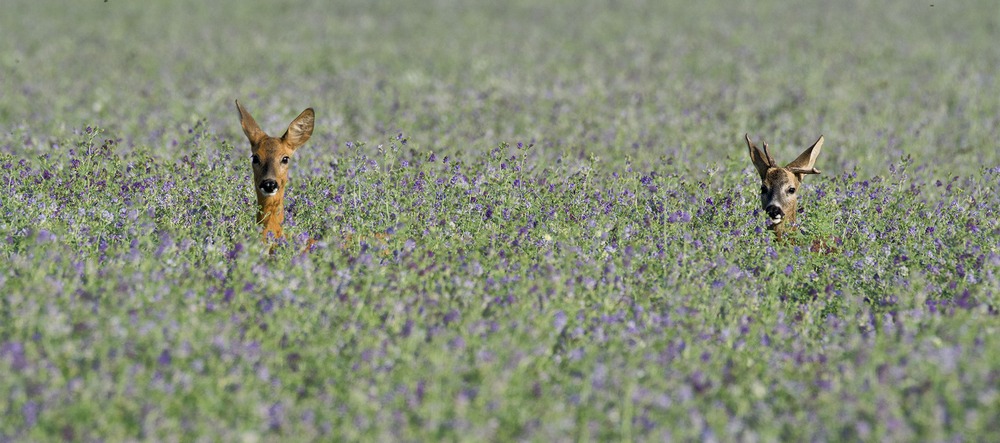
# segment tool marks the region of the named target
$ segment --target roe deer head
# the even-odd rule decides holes
[[[279,138],[269,136],[260,128],[253,118],[240,104],[237,99],[236,104],[242,128],[251,145],[253,181],[256,192],[258,208],[256,222],[263,225],[262,237],[266,244],[270,236],[276,239],[284,236],[281,225],[284,219],[283,199],[288,179],[289,160],[294,151],[308,141],[313,131],[314,123],[314,112],[312,108],[306,109],[290,123],[285,133]]]
[[[817,174],[821,173],[814,166],[821,149],[824,140],[823,135],[810,147],[803,152],[794,160],[783,167],[778,165],[768,151],[768,144],[763,142],[763,152],[753,143],[747,133],[746,139],[751,159],[760,176],[762,182],[761,191],[761,206],[768,216],[770,223],[768,229],[773,230],[780,240],[783,233],[795,228],[798,192],[803,177],[808,174]]]

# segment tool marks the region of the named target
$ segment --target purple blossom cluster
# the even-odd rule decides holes
[[[995,420],[996,348],[986,326],[996,320],[1000,226],[996,221],[998,169],[939,183],[928,171],[903,164],[890,176],[864,179],[850,173],[813,181],[804,192],[802,228],[788,243],[778,243],[765,231],[746,164],[733,165],[741,178],[697,179],[670,169],[607,166],[590,161],[559,171],[534,166],[524,156],[530,145],[501,145],[482,156],[441,156],[408,148],[401,133],[372,155],[361,142],[345,147],[354,151],[333,165],[303,159],[288,192],[286,245],[271,257],[256,240],[247,166],[206,136],[188,141],[207,154],[167,162],[144,154],[114,155],[115,140],[98,141],[35,162],[0,159],[0,179],[24,205],[4,205],[4,319],[0,341],[1,393],[7,402],[0,437],[98,439],[113,435],[159,439],[184,434],[237,438],[402,439],[445,436],[491,439],[547,439],[584,432],[598,439],[913,438],[984,435]],[[297,252],[307,239],[319,237],[319,246],[305,255]]]

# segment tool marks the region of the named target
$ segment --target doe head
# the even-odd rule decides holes
[[[313,131],[314,123],[314,112],[312,108],[307,108],[291,122],[286,131],[281,137],[272,137],[266,134],[258,125],[250,114],[236,100],[236,104],[240,117],[241,126],[251,145],[253,178],[258,201],[262,205],[269,200],[274,199],[281,200],[288,181],[288,168],[290,158],[294,151],[308,141]]]
[[[797,209],[797,201],[799,189],[804,175],[821,173],[814,166],[821,149],[824,139],[821,135],[815,143],[804,151],[793,161],[782,167],[773,158],[769,152],[767,142],[763,143],[763,151],[757,147],[747,134],[746,139],[751,159],[760,176],[762,184],[760,189],[761,207],[766,213],[770,222],[769,229],[774,230],[779,233],[794,227]]]

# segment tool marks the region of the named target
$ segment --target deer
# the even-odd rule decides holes
[[[767,143],[763,142],[763,151],[756,146],[747,133],[745,137],[749,150],[751,160],[761,179],[762,184],[760,189],[761,207],[767,215],[769,222],[768,229],[772,231],[780,242],[785,234],[797,228],[796,219],[799,190],[804,175],[820,174],[819,170],[815,168],[815,163],[824,142],[824,136],[820,136],[815,143],[804,151],[794,160],[783,167],[778,164],[770,154]]]
[[[271,252],[274,253],[273,242],[283,237],[282,224],[284,220],[284,196],[288,180],[289,162],[293,153],[310,139],[314,127],[315,115],[312,108],[305,109],[289,125],[282,137],[271,137],[260,128],[252,116],[241,105],[237,99],[236,103],[242,129],[251,145],[251,160],[253,175],[253,182],[257,199],[256,223],[263,226],[262,239],[265,244],[272,244]],[[310,248],[314,240],[310,239],[306,249]]]

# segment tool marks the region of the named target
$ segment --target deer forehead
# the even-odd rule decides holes
[[[253,146],[253,154],[257,155],[263,161],[267,159],[279,159],[285,156],[290,156],[294,150],[280,139],[272,137],[266,137],[255,146]]]
[[[764,182],[765,185],[770,188],[777,188],[789,185],[797,186],[798,181],[794,174],[783,168],[770,168],[767,172]]]

